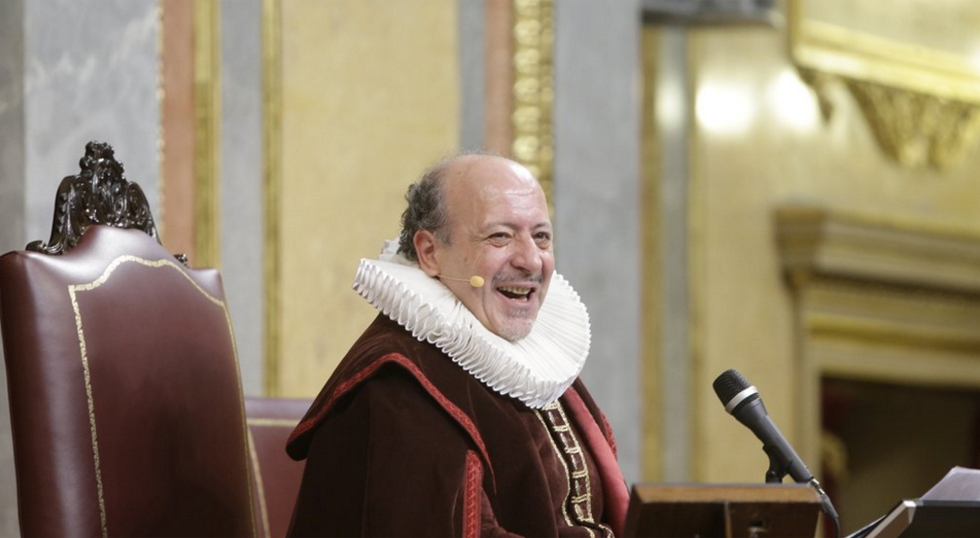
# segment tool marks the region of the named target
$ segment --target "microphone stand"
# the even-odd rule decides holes
[[[763,449],[769,458],[769,467],[764,478],[766,483],[782,483],[783,479],[787,476],[789,467],[791,462],[786,460],[778,449],[769,445],[764,445]],[[836,538],[840,538],[840,523],[838,514],[829,497],[815,477],[811,477],[806,483],[816,491],[820,502],[822,511],[831,521],[833,525]]]

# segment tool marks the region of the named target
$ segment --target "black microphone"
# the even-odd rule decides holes
[[[734,369],[729,369],[720,375],[713,383],[713,388],[727,411],[748,428],[763,442],[763,449],[770,457],[771,466],[766,476],[766,482],[781,482],[783,477],[788,473],[795,482],[806,483],[813,479],[813,475],[781,433],[769,416],[757,389]]]
[[[734,369],[729,369],[716,378],[713,384],[713,388],[727,411],[743,424],[749,428],[763,444],[763,449],[769,457],[770,466],[766,473],[766,482],[781,482],[788,473],[795,482],[807,484],[814,488],[819,497],[823,511],[832,520],[836,536],[840,536],[839,517],[829,498],[812,474],[769,416],[756,388]]]

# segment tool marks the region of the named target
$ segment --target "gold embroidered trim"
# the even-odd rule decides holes
[[[561,504],[561,511],[566,523],[570,526],[575,525],[567,513],[568,496],[571,494],[571,480],[567,464],[561,456],[561,453],[555,441],[551,435],[547,435],[549,440],[555,453],[558,455],[558,459],[561,463],[565,471],[566,483],[566,495]],[[546,431],[550,431],[550,426],[542,414],[545,410],[539,410],[531,409],[542,424]],[[553,409],[557,402],[544,407],[546,409]]]
[[[589,531],[590,535],[595,536],[593,529],[588,525],[595,525],[604,529],[611,535],[611,530],[606,526],[597,524],[592,505],[592,490],[588,468],[582,446],[572,430],[567,416],[559,400],[535,412],[549,433],[549,438],[565,470],[568,492],[562,504],[563,514],[570,525],[580,524]],[[567,508],[570,504],[574,513],[575,523],[569,520]]]
[[[555,409],[548,410],[549,420],[555,428],[563,427],[567,430],[557,435],[562,444],[562,448],[572,465],[573,471],[571,475],[574,493],[570,500],[579,519],[587,523],[595,523],[594,515],[591,502],[591,484],[588,469],[581,445],[575,435],[570,429],[570,423],[560,402],[555,402]]]
[[[105,505],[95,412],[90,370],[81,314],[77,296],[78,292],[94,290],[104,284],[119,266],[127,262],[133,262],[151,268],[169,267],[176,270],[182,276],[205,298],[222,309],[229,330],[236,372],[240,381],[241,377],[233,328],[228,310],[224,302],[207,292],[176,263],[170,259],[148,260],[132,255],[122,255],[111,261],[101,275],[91,282],[84,284],[74,284],[67,287],[74,314],[82,364],[88,411],[93,453],[94,470],[103,538],[108,538],[107,512]],[[245,415],[244,402],[241,392],[241,382],[238,386],[243,429],[246,435],[246,452],[251,445],[244,419]],[[255,516],[251,501],[249,503],[254,529]],[[250,480],[247,484],[249,491],[249,501],[252,496]],[[251,458],[251,453],[245,455]]]

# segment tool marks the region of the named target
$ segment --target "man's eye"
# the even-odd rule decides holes
[[[535,240],[539,245],[544,246],[550,245],[551,241],[552,241],[552,237],[550,233],[541,232],[541,233],[535,235]]]
[[[489,235],[488,238],[489,241],[494,244],[502,244],[508,241],[510,237],[508,233],[502,232],[498,232]]]

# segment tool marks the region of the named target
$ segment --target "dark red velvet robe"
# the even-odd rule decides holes
[[[419,340],[381,314],[348,353],[291,436],[286,450],[295,459],[308,458],[289,534],[296,536],[603,536],[611,529],[620,532],[628,501],[626,487],[615,460],[615,446],[609,426],[579,379],[560,399],[562,409],[547,417],[567,417],[589,472],[570,484],[568,465],[559,447],[566,441],[545,426],[546,417],[511,397],[499,395],[471,376],[433,345]],[[569,497],[578,499],[579,509],[587,503],[594,522],[577,521]]]

